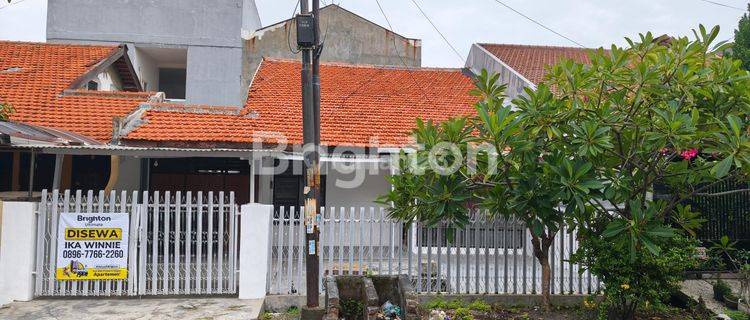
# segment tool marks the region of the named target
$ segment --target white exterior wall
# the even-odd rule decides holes
[[[120,156],[119,165],[119,174],[118,179],[113,189],[113,190],[133,192],[134,191],[138,191],[140,187],[140,181],[141,171],[140,162],[141,158]]]
[[[499,74],[499,82],[507,85],[506,93],[509,98],[505,100],[508,102],[520,95],[524,95],[524,88],[528,87],[535,91],[536,85],[524,77],[519,73],[493,55],[479,44],[473,44],[468,55],[465,67],[469,69],[475,74],[479,75],[484,68],[491,74],[495,73]]]
[[[122,89],[122,83],[120,78],[117,72],[111,67],[109,67],[103,72],[97,75],[96,81],[99,85],[98,86],[98,91],[117,91]]]
[[[159,78],[158,67],[155,61],[147,54],[143,52],[143,50],[132,45],[128,45],[129,52],[135,71],[138,76],[144,91],[153,91],[157,90]]]
[[[36,247],[36,218],[35,209],[36,203],[30,202],[0,202],[2,217],[0,237],[0,305],[15,301],[31,301],[34,297],[34,278]]]
[[[375,202],[378,197],[388,192],[391,187],[386,178],[389,174],[388,169],[378,168],[374,168],[379,165],[376,163],[361,163],[356,165],[369,169],[367,170],[371,172],[365,172],[362,183],[356,187],[350,188],[352,184],[356,185],[356,173],[344,174],[333,168],[340,165],[329,165],[326,175],[326,206],[345,207],[382,207],[382,205]]]

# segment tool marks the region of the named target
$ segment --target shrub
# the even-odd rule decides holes
[[[463,307],[455,309],[455,319],[458,320],[474,320],[474,318],[472,314],[470,309]]]
[[[747,314],[741,311],[732,311],[730,310],[725,312],[725,314],[731,318],[733,320],[750,320],[750,316]]]
[[[446,309],[446,305],[447,305],[446,301],[441,298],[436,298],[424,304],[424,308],[429,309],[427,310],[438,309]]]
[[[460,308],[461,308],[465,305],[461,300],[455,299],[448,301],[441,298],[436,298],[424,304],[424,308],[429,309],[427,310],[436,309],[454,310]]]
[[[357,300],[353,299],[345,299],[341,301],[341,317],[350,320],[362,320],[363,318],[364,307],[363,303]]]
[[[682,278],[682,274],[685,269],[698,264],[695,258],[695,241],[682,237],[676,237],[659,244],[664,248],[659,255],[652,254],[647,250],[639,250],[635,257],[635,263],[632,262],[627,248],[612,246],[610,242],[599,238],[587,238],[581,240],[579,252],[574,255],[574,260],[582,262],[589,267],[591,272],[608,285],[603,288],[604,300],[599,304],[600,316],[605,317],[608,312],[611,318],[631,319],[638,305],[647,305],[658,306],[663,304],[677,287]]]
[[[453,310],[461,308],[465,305],[464,304],[461,300],[455,299],[452,300],[447,302],[445,306],[446,310],[447,309]]]
[[[470,303],[467,307],[471,310],[483,312],[490,312],[492,308],[491,307],[491,306],[482,300],[478,299],[477,299]]]

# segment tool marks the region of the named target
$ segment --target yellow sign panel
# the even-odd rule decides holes
[[[126,268],[114,269],[80,269],[74,270],[68,267],[57,268],[56,273],[56,280],[92,280],[115,279],[127,279],[128,271]]]
[[[65,240],[122,240],[122,228],[65,228]]]

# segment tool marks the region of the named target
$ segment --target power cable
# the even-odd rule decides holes
[[[711,4],[717,5],[719,6],[737,10],[745,12],[747,10],[738,7],[725,4],[714,1],[708,0],[698,0],[700,1]]]
[[[290,42],[290,36],[291,26],[285,29],[287,29],[286,38],[288,46],[289,49],[291,53],[296,55],[297,54],[301,52],[301,50],[294,50]],[[294,20],[297,12],[297,9],[300,4],[300,0],[295,1],[295,6],[293,10],[292,16],[289,20]]]
[[[421,7],[416,1],[417,0],[411,0],[411,1],[418,9],[421,13],[432,26],[435,30],[442,38],[446,43],[459,58],[463,64],[466,58],[461,54],[459,52],[445,36],[433,22]],[[381,10],[382,12],[382,7]]]
[[[405,61],[401,55],[398,51],[398,46],[396,42],[396,39],[394,30],[389,19],[385,13],[383,8],[380,3],[379,0],[375,0],[377,5],[387,24],[389,28],[389,31],[394,34],[393,40],[394,50],[396,54],[401,61],[401,63],[405,66],[403,67],[408,67],[407,63]]]
[[[571,42],[580,47],[585,48],[582,44],[556,31],[532,18],[513,8],[499,0],[494,0],[494,1],[512,11],[528,20],[549,31]]]
[[[393,40],[394,51],[398,57],[404,67],[407,74],[414,84],[419,83],[419,82],[414,76],[412,72],[413,67],[408,66],[403,57],[398,51],[398,46],[396,42],[396,33],[393,28],[391,23],[382,6],[379,1],[380,0],[375,0],[378,6],[381,13],[386,21],[390,32],[394,35]],[[430,96],[426,95],[421,89],[420,94],[424,100],[431,104],[432,102]],[[362,86],[361,86],[347,97],[344,101],[345,101],[352,95],[358,91]],[[370,77],[372,78],[363,84],[366,84],[370,82],[376,77]],[[378,76],[386,71],[385,70],[381,70]]]

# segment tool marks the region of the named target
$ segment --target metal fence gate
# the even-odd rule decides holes
[[[215,192],[162,192],[111,192],[107,195],[103,191],[95,192],[44,190],[38,209],[35,291],[37,296],[112,296],[206,294],[234,294],[237,289],[237,244],[238,208],[234,200],[234,193]],[[57,247],[57,231],[60,214],[67,212],[96,213],[111,212],[124,212],[130,215],[128,267],[128,279],[120,280],[56,281],[55,270]]]
[[[383,208],[321,207],[320,275],[359,274],[374,274],[385,275],[408,274],[417,292],[432,293],[487,293],[533,294],[541,292],[541,267],[533,256],[529,232],[522,222],[500,218],[490,220],[478,213],[464,230],[455,230],[452,239],[444,226],[428,227],[420,223],[415,223],[407,229],[402,222],[390,219]],[[278,208],[271,222],[271,242],[267,288],[268,294],[305,294],[304,241],[303,208]],[[570,256],[578,247],[574,232],[565,228],[558,233],[550,250],[550,259],[552,271],[551,290],[553,294],[586,294],[598,291],[600,282],[586,270],[570,261]]]

